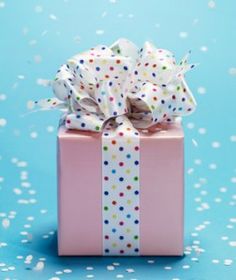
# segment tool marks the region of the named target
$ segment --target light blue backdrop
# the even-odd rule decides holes
[[[17,279],[21,280],[34,279],[130,279],[147,280],[152,279],[187,280],[236,279],[236,166],[235,162],[236,148],[236,116],[235,112],[236,96],[236,20],[235,16],[236,2],[232,0],[225,1],[191,0],[167,1],[101,0],[93,1],[59,0],[55,1],[37,0],[26,1],[0,0],[0,222],[0,279]],[[186,199],[185,256],[181,258],[57,258],[56,251],[56,173],[55,167],[56,147],[56,129],[59,116],[59,112],[41,112],[27,115],[27,101],[51,96],[50,88],[44,87],[45,80],[53,78],[58,67],[74,54],[100,43],[110,44],[120,37],[126,37],[141,46],[145,40],[150,40],[156,45],[173,51],[179,60],[188,50],[192,50],[191,61],[200,63],[199,67],[188,73],[187,80],[198,102],[197,112],[184,120],[186,140]],[[115,262],[114,270],[108,270],[107,266]]]

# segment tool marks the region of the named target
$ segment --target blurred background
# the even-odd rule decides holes
[[[173,280],[192,279],[236,279],[236,131],[236,34],[235,1],[181,0],[168,0],[164,1],[106,0],[87,1],[75,0],[30,0],[0,0],[0,279],[99,279],[168,279]],[[201,63],[197,68],[187,73],[187,81],[198,103],[197,111],[192,115],[184,119],[186,168],[186,199],[185,256],[181,258],[166,258],[150,257],[138,258],[57,258],[56,242],[56,134],[60,113],[56,111],[40,112],[29,114],[28,101],[52,96],[51,88],[47,86],[49,80],[53,79],[59,66],[75,54],[98,44],[110,44],[122,37],[129,39],[141,47],[147,39],[158,47],[168,49],[174,52],[178,61],[191,49],[191,62]]]

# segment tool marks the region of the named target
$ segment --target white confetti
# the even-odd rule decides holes
[[[208,47],[206,46],[201,46],[200,49],[202,52],[207,52],[208,51]]]
[[[13,190],[16,195],[21,195],[22,194],[22,190],[18,188],[14,188]]]
[[[190,267],[190,265],[183,265],[182,268],[185,269],[189,269]]]
[[[25,76],[23,75],[18,75],[18,77],[17,75],[18,79],[23,80],[25,79]]]
[[[46,35],[48,32],[47,30],[44,30],[41,34],[42,37]]]
[[[134,273],[135,271],[135,270],[131,268],[127,268],[126,271],[129,273]]]
[[[209,163],[209,169],[214,170],[218,167],[217,166],[215,163],[211,163],[210,165]]]
[[[72,273],[72,270],[70,269],[64,269],[63,272],[66,273]]]
[[[193,173],[194,171],[194,169],[193,168],[189,168],[187,171],[187,172],[189,175]]]
[[[206,92],[206,88],[201,86],[199,87],[198,87],[197,91],[200,95],[204,95]]]
[[[189,37],[188,36],[188,33],[187,32],[183,32],[183,31],[179,33],[179,37],[184,39],[185,38]]]
[[[193,129],[195,126],[195,124],[193,123],[187,123],[187,128],[189,129]]]
[[[37,44],[37,40],[34,39],[29,41],[29,45],[33,46]]]
[[[230,241],[229,244],[230,246],[235,247],[236,247],[236,241]]]
[[[236,135],[232,135],[231,137],[230,135],[230,141],[232,142],[236,142]]]
[[[22,32],[24,36],[28,34],[29,30],[29,28],[28,27],[24,27],[22,30]]]
[[[44,269],[44,262],[40,261],[39,261],[34,268],[35,271],[40,271]]]
[[[198,147],[198,142],[194,139],[192,139],[192,142],[195,147]]]
[[[211,144],[213,148],[219,148],[221,146],[220,142],[216,141],[213,141],[215,142],[211,142],[213,143]]]
[[[3,228],[7,229],[8,227],[9,229],[10,224],[10,220],[6,218],[5,217],[2,221],[2,224]]]
[[[0,8],[4,8],[5,6],[5,2],[2,2],[1,0],[0,4]]]
[[[27,109],[31,110],[34,109],[35,105],[35,102],[30,100],[30,101],[27,102]]]
[[[227,192],[227,188],[226,187],[222,187],[218,190],[223,193]]]
[[[116,268],[112,265],[108,265],[110,266],[107,266],[107,270],[110,271],[114,270]]]
[[[51,81],[46,79],[42,79],[40,78],[38,79],[37,79],[36,83],[41,86],[47,87],[51,85]]]
[[[57,20],[57,16],[53,14],[50,14],[49,17],[50,19],[56,21]]]
[[[6,100],[7,96],[4,94],[0,94],[0,101],[2,101]]]
[[[8,268],[2,268],[1,271],[3,272],[7,272],[8,270]]]
[[[215,1],[211,0],[208,2],[208,6],[210,9],[214,9],[216,6],[216,5]]]
[[[33,255],[27,255],[25,259],[24,263],[29,264],[30,264],[33,259]]]
[[[87,268],[85,269],[89,271],[94,270],[94,268],[90,266],[87,266],[89,267],[85,267]]]
[[[106,13],[108,12],[104,11],[101,16],[103,18],[108,14]]]
[[[40,55],[35,55],[34,58],[34,62],[37,63],[41,63],[42,61],[42,56]]]
[[[204,128],[199,128],[198,131],[198,133],[204,135],[202,134],[206,134],[206,129]]]
[[[236,177],[232,177],[231,180],[232,183],[236,183]]]
[[[224,265],[229,266],[233,263],[233,260],[229,259],[225,259],[224,261]]]
[[[16,163],[18,167],[26,167],[28,165],[26,161],[19,161]],[[25,182],[21,184],[23,184],[23,186],[27,183]]]
[[[0,118],[0,127],[4,127],[7,123],[7,120],[3,118]]]
[[[98,29],[100,30],[96,30],[96,34],[99,35],[103,35],[104,34],[104,30]]]
[[[0,248],[3,247],[5,247],[9,245],[5,242],[0,242]]]
[[[228,71],[229,75],[236,76],[236,67],[232,67],[231,68],[230,67]]]
[[[42,13],[43,11],[43,7],[39,5],[35,6],[35,12],[38,13]]]
[[[194,162],[196,165],[201,165],[202,164],[202,160],[200,159],[195,159]]]
[[[38,133],[34,131],[35,132],[32,132],[30,133],[30,137],[34,139],[38,137]]]
[[[54,131],[54,127],[52,126],[48,126],[47,129],[48,132],[50,133]]]

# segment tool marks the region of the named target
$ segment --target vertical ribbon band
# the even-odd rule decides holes
[[[118,117],[116,121],[120,122],[116,128],[107,126],[104,131],[102,137],[102,155],[103,165],[102,170],[103,180],[102,184],[103,198],[102,202],[103,228],[103,255],[139,255],[139,206],[139,194],[140,190],[139,173],[139,163],[140,157],[139,153],[140,145],[139,134],[127,118],[123,117]]]

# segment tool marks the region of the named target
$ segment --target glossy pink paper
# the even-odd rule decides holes
[[[140,255],[183,255],[184,207],[184,134],[180,124],[167,125],[161,129],[157,128],[146,132],[141,132],[140,139]],[[101,134],[94,132],[86,132],[71,130],[60,127],[58,133],[58,255],[102,255],[103,250],[102,245],[103,236],[102,231],[102,150]]]

